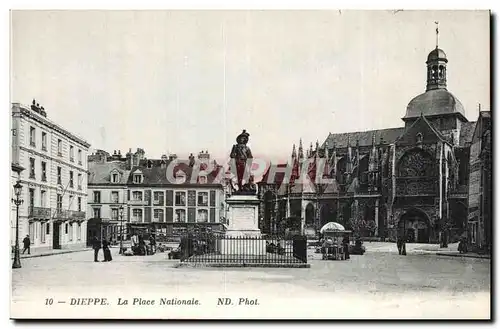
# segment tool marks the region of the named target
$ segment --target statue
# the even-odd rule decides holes
[[[242,186],[242,190],[241,191],[247,194],[256,194],[257,190],[256,184],[254,182],[254,176],[250,174],[248,182]]]
[[[233,174],[236,174],[237,180],[238,192],[243,192],[243,179],[249,175],[249,170],[251,169],[252,161],[253,157],[250,148],[246,145],[249,139],[249,135],[244,129],[241,134],[237,136],[236,140],[237,144],[233,145],[230,156],[233,162],[231,168],[233,170]]]

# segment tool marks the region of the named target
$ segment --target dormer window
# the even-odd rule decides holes
[[[113,173],[112,176],[112,183],[118,183],[119,179],[119,175],[117,173]]]
[[[176,182],[176,184],[181,184],[185,183],[186,179],[186,177],[184,173],[182,172],[178,172],[178,174],[177,172],[175,176]]]
[[[141,174],[134,174],[133,177],[133,182],[136,184],[141,184],[143,180],[143,175]]]

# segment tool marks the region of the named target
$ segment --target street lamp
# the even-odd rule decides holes
[[[123,254],[123,216],[124,208],[122,204],[119,209],[120,223],[120,249],[119,254]]]
[[[16,231],[15,238],[14,261],[12,267],[13,269],[17,268],[21,268],[20,254],[19,243],[19,206],[25,201],[21,199],[20,198],[22,191],[22,186],[19,180],[18,182],[14,185],[14,189],[16,197],[16,199],[12,198],[12,203],[13,201],[16,206]]]

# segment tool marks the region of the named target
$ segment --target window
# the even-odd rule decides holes
[[[73,162],[74,162],[74,148],[71,144],[70,149],[70,161]]]
[[[30,163],[30,173],[29,178],[31,179],[35,179],[35,159],[33,158],[31,158],[29,159]]]
[[[94,218],[100,218],[101,214],[100,213],[100,208],[93,208],[93,212]]]
[[[62,209],[62,196],[61,194],[57,194],[57,209],[60,210]]]
[[[58,139],[58,156],[62,156],[62,140],[60,139]]]
[[[61,167],[57,167],[57,184],[62,185],[62,169]]]
[[[43,151],[47,151],[47,134],[44,132],[42,132],[42,149]]]
[[[119,192],[117,191],[112,191],[111,194],[111,199],[113,203],[119,203]]]
[[[82,190],[82,174],[78,174],[78,190]]]
[[[133,211],[132,212],[134,221],[141,222],[142,222],[142,209],[133,209]]]
[[[113,208],[112,211],[112,216],[111,214],[112,220],[118,220],[119,218],[119,210],[117,208]]]
[[[81,165],[82,165],[82,152],[79,148],[78,153],[78,164]]]
[[[47,181],[46,172],[46,162],[42,161],[41,164],[42,175],[41,176],[41,180],[45,182]]]
[[[154,209],[154,220],[159,222],[163,222],[164,220],[164,213],[163,209]]]
[[[81,223],[78,223],[77,226],[77,240],[81,240]]]
[[[208,206],[208,192],[198,192],[198,206]]]
[[[34,127],[30,127],[30,145],[34,147],[36,146],[35,142],[36,138],[36,131]]]
[[[183,209],[176,209],[175,214],[176,214],[175,219],[176,222],[186,222],[186,211]]]
[[[154,202],[157,203],[163,203],[164,195],[164,193],[159,191],[155,192],[154,193]]]
[[[142,183],[142,174],[134,174],[134,178],[133,180],[135,184],[139,184]]]
[[[46,225],[46,234],[49,235],[50,233],[50,223],[47,222]]]
[[[69,197],[69,204],[68,209],[71,209],[72,208],[72,204],[74,199],[74,197],[75,196],[71,195]]]
[[[69,229],[69,225],[70,224],[66,223],[65,228],[65,234],[68,234]]]
[[[46,197],[47,194],[45,190],[41,190],[40,194],[41,206],[41,207],[45,207],[47,206],[47,202]]]
[[[204,209],[199,209],[198,212],[197,221],[200,222],[204,222],[202,223],[208,222],[208,210]]]
[[[176,192],[175,195],[175,205],[178,206],[185,206],[186,204],[186,193],[184,192]]]
[[[142,199],[143,195],[141,191],[133,191],[132,194],[132,199],[135,201],[142,201]]]
[[[73,171],[70,171],[70,188],[73,188],[74,186],[74,182],[73,178],[74,174],[73,176]]]
[[[77,207],[78,211],[81,211],[82,202],[80,201],[82,201],[81,197],[78,197],[77,201],[78,203],[78,209]]]
[[[94,191],[93,195],[94,197],[94,203],[100,203],[101,201],[100,195],[101,197],[100,191]]]
[[[69,241],[72,241],[73,239],[73,223],[70,223],[69,226]]]
[[[34,207],[35,203],[35,190],[31,188],[29,190],[29,207]]]
[[[118,183],[119,181],[119,175],[117,173],[113,173],[112,176],[112,183]]]

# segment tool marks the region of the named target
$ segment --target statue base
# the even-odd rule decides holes
[[[242,194],[234,194],[226,200],[229,208],[228,215],[229,224],[224,238],[221,242],[221,253],[225,255],[235,254],[248,255],[266,255],[266,241],[261,238],[261,232],[258,226],[258,209],[260,201],[256,195]]]

